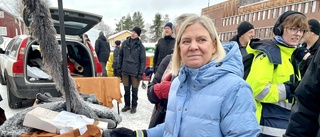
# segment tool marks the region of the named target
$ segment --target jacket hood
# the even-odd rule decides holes
[[[102,35],[101,35],[97,38],[102,40],[105,41],[106,41],[106,37]]]
[[[238,76],[242,78],[244,73],[242,60],[242,56],[237,45],[237,43],[232,41],[233,42],[228,42],[222,43],[223,46],[226,52],[226,56],[220,61],[222,62],[215,63],[216,58],[207,64],[199,68],[195,69],[190,68],[186,66],[184,66],[180,69],[179,76],[179,80],[182,82],[186,81],[187,79],[191,79],[191,81],[196,87],[193,88],[201,88],[213,82],[219,78],[230,73]]]

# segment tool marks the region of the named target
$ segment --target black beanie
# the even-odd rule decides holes
[[[131,30],[136,32],[139,37],[141,33],[141,29],[139,27],[135,27]]]
[[[312,32],[318,35],[320,34],[320,25],[318,21],[314,19],[310,19],[308,22],[311,33]]]
[[[115,43],[116,45],[120,45],[121,43],[121,41],[120,40],[116,40]]]
[[[252,29],[254,29],[253,25],[250,23],[246,21],[245,21],[241,23],[240,24],[237,29],[238,35],[238,37],[240,37],[247,32]]]
[[[172,28],[173,24],[171,22],[167,22],[169,23],[166,23],[164,27],[168,26],[168,28],[169,26],[172,31]]]

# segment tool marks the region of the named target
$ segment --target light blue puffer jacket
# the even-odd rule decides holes
[[[256,137],[259,133],[260,129],[255,114],[255,106],[251,88],[242,78],[243,74],[243,70],[242,57],[236,42],[229,42],[227,43],[222,43],[227,53],[226,57],[219,63],[214,63],[214,60],[198,69],[192,69],[185,66],[180,69],[179,76],[173,82],[170,89],[166,118],[164,123],[153,128],[147,130],[148,137],[215,137]]]

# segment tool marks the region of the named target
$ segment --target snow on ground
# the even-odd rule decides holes
[[[147,89],[141,89],[141,83],[139,89],[138,94],[138,98],[139,96],[138,103],[137,111],[135,114],[131,114],[130,111],[125,112],[121,112],[121,110],[124,106],[124,99],[122,98],[123,103],[119,104],[120,117],[121,115],[122,119],[122,122],[117,126],[120,127],[124,127],[135,130],[142,129],[147,129],[153,108],[154,105],[149,102],[147,98]],[[19,112],[25,108],[30,106],[34,103],[29,101],[23,102],[23,107],[18,109],[11,109],[8,107],[7,100],[7,95],[6,86],[0,85],[0,93],[3,99],[0,103],[1,109],[2,107],[5,111],[7,119],[8,118]],[[115,100],[113,102],[114,106],[115,107],[111,109],[115,111],[116,112],[118,112],[117,108],[117,104]],[[120,87],[122,95],[124,95],[124,91],[123,86],[124,85],[120,84]],[[143,82],[147,83],[146,81]]]

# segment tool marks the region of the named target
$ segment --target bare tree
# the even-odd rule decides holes
[[[98,30],[103,31],[106,35],[106,37],[108,37],[112,35],[114,33],[110,26],[104,23],[103,19],[101,22],[97,24],[94,28],[96,28]]]

